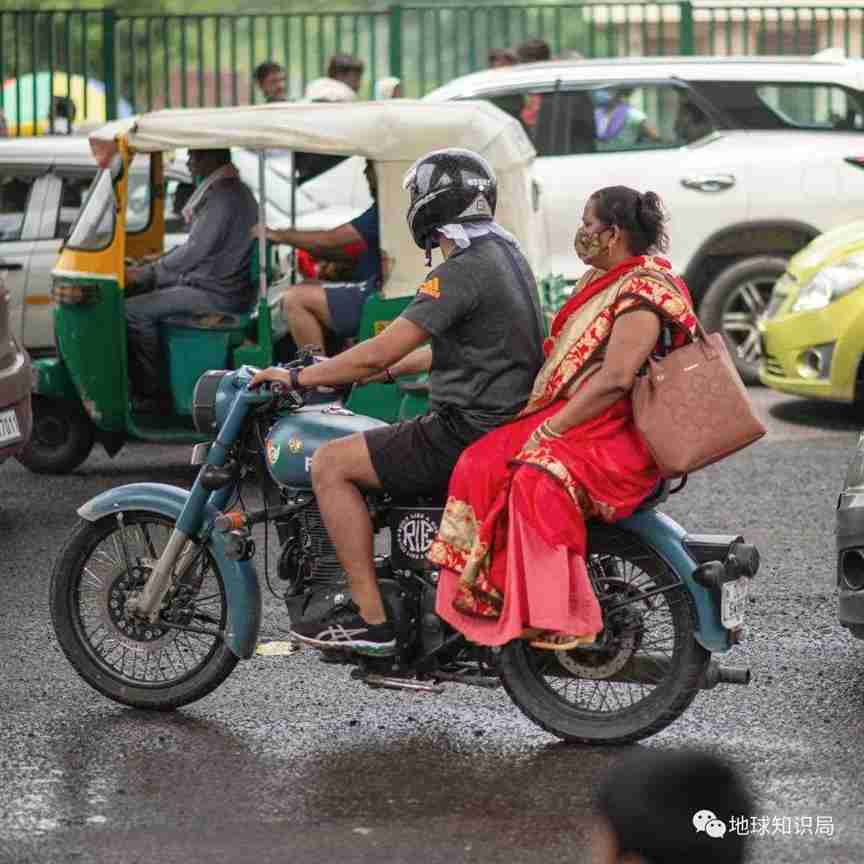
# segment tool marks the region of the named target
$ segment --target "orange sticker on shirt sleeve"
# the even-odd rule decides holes
[[[419,293],[425,294],[436,299],[440,298],[441,292],[439,278],[437,277],[425,282],[419,287],[418,292]]]

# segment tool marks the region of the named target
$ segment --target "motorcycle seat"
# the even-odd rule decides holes
[[[652,491],[638,506],[637,510],[653,509],[667,500],[670,494],[671,482],[662,478]]]

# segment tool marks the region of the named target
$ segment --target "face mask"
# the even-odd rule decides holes
[[[577,232],[575,239],[574,245],[576,253],[583,262],[588,263],[608,250],[608,244],[605,245],[601,237],[608,229],[604,229],[595,233],[589,231],[585,228],[581,228]]]

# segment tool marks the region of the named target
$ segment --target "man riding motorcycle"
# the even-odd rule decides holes
[[[372,527],[363,492],[383,488],[395,498],[445,497],[448,479],[462,450],[487,432],[513,419],[525,404],[542,361],[543,324],[536,283],[515,239],[493,221],[497,198],[497,180],[485,159],[468,150],[449,148],[422,156],[407,173],[404,185],[411,197],[407,217],[411,233],[431,264],[431,250],[440,246],[445,261],[432,270],[403,314],[377,336],[319,364],[290,370],[272,367],[255,374],[252,387],[268,381],[283,382],[295,389],[342,385],[371,379],[390,381],[398,375],[430,372],[430,411],[424,417],[332,441],[315,451],[311,468],[312,482],[323,520],[349,581],[352,600],[334,608],[322,621],[298,624],[293,633],[302,642],[323,648],[340,648],[378,656],[393,655],[397,650],[394,627],[388,619],[375,578]]]

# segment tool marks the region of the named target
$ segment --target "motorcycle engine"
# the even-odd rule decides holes
[[[278,525],[281,535],[286,537],[279,560],[278,577],[287,583],[286,595],[293,595],[318,586],[340,588],[346,585],[345,577],[323,522],[316,502],[313,498],[310,504]]]

